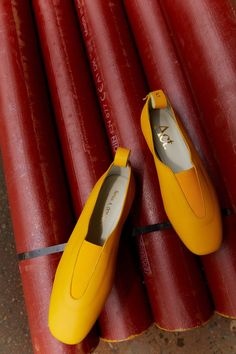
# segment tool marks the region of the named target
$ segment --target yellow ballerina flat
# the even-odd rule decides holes
[[[165,210],[170,221],[175,230],[183,242],[189,250],[198,255],[203,255],[211,253],[217,250],[220,246],[222,238],[222,227],[220,209],[215,191],[204,167],[196,151],[183,128],[177,118],[167,98],[161,89],[148,94],[141,116],[141,128],[149,148],[153,156],[159,180],[162,198]]]
[[[81,342],[91,330],[101,311],[112,287],[115,270],[118,247],[122,227],[127,217],[133,201],[135,188],[133,175],[128,160],[130,151],[123,148],[118,148],[113,162],[103,176],[98,180],[89,197],[67,244],[57,269],[52,291],[49,310],[49,328],[54,337],[67,344],[75,344]]]

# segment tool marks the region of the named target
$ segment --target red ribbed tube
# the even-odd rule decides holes
[[[111,154],[103,123],[89,66],[82,44],[82,38],[74,5],[72,1],[64,0],[34,0],[33,2],[48,78],[56,116],[56,120],[59,131],[72,196],[77,216],[78,217],[87,198],[94,185],[102,174],[106,171],[111,161]],[[137,267],[134,262],[131,249],[126,243],[122,243],[118,261],[116,278],[113,289],[104,309],[105,317],[100,321],[102,336],[107,339],[122,340],[143,332],[150,324],[152,320],[146,296]]]
[[[142,99],[148,91],[140,64],[131,37],[122,6],[120,1],[111,1],[107,2],[90,0],[83,1],[77,0],[76,4],[90,61],[111,145],[114,151],[118,145],[126,146],[132,149],[131,162],[135,170],[137,182],[136,209],[134,213],[134,226],[143,226],[165,221],[166,217],[161,200],[160,192],[152,156],[149,152],[142,136],[140,126],[140,114],[143,103]],[[211,314],[212,310],[207,291],[194,256],[189,253],[172,230],[143,234],[137,237],[140,260],[155,320],[160,327],[170,330],[184,329],[198,326],[207,321]]]
[[[66,189],[66,183],[58,149],[57,141],[52,121],[52,116],[48,99],[44,76],[40,61],[40,54],[37,47],[34,27],[31,15],[30,2],[26,0],[13,1],[5,0],[0,2],[0,40],[1,44],[0,61],[0,142],[15,238],[17,251],[19,253],[27,252],[65,242],[70,234],[73,224],[73,217],[72,210]],[[55,353],[62,354],[88,353],[97,344],[97,337],[91,335],[79,347],[63,345],[51,336],[47,324],[49,300],[53,279],[60,254],[56,254],[21,261],[20,268],[34,351],[36,353],[50,354]]]

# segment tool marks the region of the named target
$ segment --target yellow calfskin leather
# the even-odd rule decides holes
[[[50,330],[54,337],[66,344],[76,344],[82,341],[87,335],[96,321],[105,303],[113,284],[119,240],[122,228],[130,210],[133,201],[135,190],[134,180],[128,160],[129,150],[122,148],[118,148],[114,161],[106,172],[98,181],[95,185],[89,197],[67,244],[57,269],[54,282],[50,301],[48,322]],[[86,240],[90,220],[100,192],[104,182],[110,170],[114,165],[123,167],[128,166],[129,170],[129,179],[121,212],[117,222],[108,238],[102,246],[93,243]]]
[[[189,170],[175,173],[166,165],[160,160],[154,146],[152,130],[150,123],[150,101],[152,98],[155,102],[155,109],[161,109],[166,107],[168,101],[162,90],[158,90],[150,93],[147,97],[141,115],[141,128],[148,146],[153,156],[160,185],[161,193],[165,210],[170,221],[177,234],[189,250],[198,255],[205,255],[214,252],[219,249],[222,239],[222,225],[220,209],[216,193],[208,175],[192,143],[183,128],[182,124],[175,115],[173,110],[169,104],[172,115],[176,122],[179,130],[189,151],[193,167]]]

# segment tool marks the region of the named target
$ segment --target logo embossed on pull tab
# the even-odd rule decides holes
[[[165,150],[167,149],[167,145],[170,144],[171,144],[175,141],[171,139],[167,133],[165,133],[169,127],[167,126],[159,126],[159,131],[160,131],[157,135],[160,141],[161,142],[164,149]]]

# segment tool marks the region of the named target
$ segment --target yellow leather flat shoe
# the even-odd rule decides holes
[[[112,287],[115,270],[120,234],[124,223],[127,217],[133,201],[135,188],[133,175],[128,160],[130,151],[123,148],[118,148],[113,162],[103,176],[98,180],[89,197],[67,244],[56,272],[50,301],[49,314],[49,328],[54,337],[67,344],[75,344],[81,342],[89,332],[97,319],[102,309]]]
[[[217,250],[220,246],[222,238],[222,227],[220,210],[216,194],[205,169],[194,147],[176,116],[167,98],[161,89],[150,93],[147,97],[141,116],[141,125],[142,131],[150,150],[153,155],[159,181],[164,207],[168,217],[173,227],[183,242],[189,250],[198,255],[203,255],[211,253]]]

